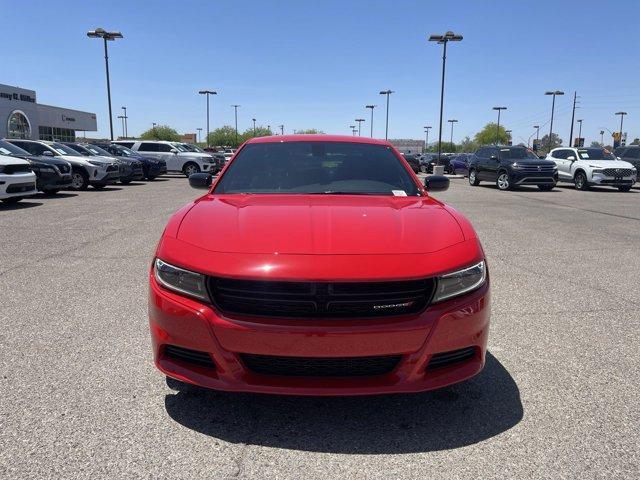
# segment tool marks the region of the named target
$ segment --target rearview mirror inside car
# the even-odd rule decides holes
[[[448,190],[450,182],[448,178],[444,176],[440,175],[432,175],[426,177],[424,184],[425,188],[428,192],[443,191]]]
[[[211,186],[213,178],[211,174],[207,173],[195,173],[189,176],[189,183],[192,188],[199,189],[207,189]]]

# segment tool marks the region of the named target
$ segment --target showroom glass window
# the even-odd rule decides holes
[[[13,111],[9,117],[8,121],[8,125],[7,132],[8,138],[27,139],[31,138],[31,130],[29,122],[26,116],[22,112],[18,111]]]

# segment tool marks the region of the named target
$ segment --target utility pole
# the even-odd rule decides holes
[[[366,108],[371,110],[370,130],[370,137],[373,138],[373,112],[374,108],[378,105],[366,105]]]
[[[361,136],[361,123],[365,121],[366,120],[362,118],[358,118],[354,121],[358,123],[358,136]]]
[[[578,96],[576,91],[574,91],[573,105],[572,112],[571,124],[570,135],[569,146],[571,146],[573,142],[573,133],[575,118],[575,111],[577,107],[576,106],[578,102],[577,101]]]
[[[233,104],[235,105],[230,105],[234,108],[235,126],[235,141],[237,147],[238,145],[238,111],[237,109],[242,105]]]
[[[579,124],[578,142],[578,147],[580,146],[584,146],[585,145],[580,145],[581,137],[581,132],[583,119],[578,119],[577,121]]]
[[[124,137],[127,138],[128,138],[128,124],[127,107],[123,106],[121,107],[124,112],[123,118],[124,120]]]
[[[426,135],[425,138],[425,152],[427,151],[428,147],[429,130],[433,127],[429,126],[424,126],[424,130]]]

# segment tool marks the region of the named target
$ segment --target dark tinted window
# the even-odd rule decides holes
[[[339,142],[281,142],[252,144],[246,145],[235,158],[215,189],[215,193],[278,193],[301,194],[309,193],[324,194],[345,194],[418,195],[419,190],[412,177],[390,148],[380,145]]]
[[[557,150],[552,152],[551,155],[553,158],[562,159],[566,159],[569,153],[571,153],[572,152],[564,149],[560,150]]]
[[[80,154],[84,156],[92,156],[92,153],[82,146],[73,144],[67,144],[65,143],[64,145],[69,148]]]
[[[10,141],[15,145],[25,150],[33,155],[41,155],[45,148],[45,147],[41,145],[36,143],[26,142],[14,141]]]
[[[624,153],[624,158],[635,159],[640,159],[640,148],[628,148]]]
[[[157,147],[157,151],[160,152],[169,152],[172,150],[180,150],[181,146],[180,148],[172,146],[168,144],[158,144]]]
[[[519,147],[512,148],[500,148],[500,159],[515,159],[513,160],[522,159],[538,159],[537,155],[536,155],[531,151],[525,148]]]
[[[616,157],[608,150],[601,148],[587,148],[583,149],[578,149],[578,155],[581,160],[616,160]]]
[[[158,148],[159,144],[153,143],[145,143],[143,142],[140,146],[138,150],[140,151],[157,152],[160,150]]]
[[[11,143],[1,140],[0,141],[0,154],[9,156],[13,155],[18,156],[29,154],[29,152]]]
[[[130,148],[134,145],[135,142],[118,142],[118,145],[121,145],[125,147]]]

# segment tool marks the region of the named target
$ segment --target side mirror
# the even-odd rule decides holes
[[[52,152],[47,150],[46,150],[41,153],[42,156],[52,157],[54,156]]]
[[[209,189],[212,183],[213,179],[212,175],[208,173],[195,173],[189,176],[189,183],[192,188],[199,189]]]
[[[444,176],[440,175],[432,175],[426,177],[424,184],[425,188],[428,192],[443,191],[448,190],[450,182],[448,178]]]
[[[575,161],[576,160],[575,156],[569,156],[568,155],[567,160],[571,161]]]
[[[180,152],[176,149],[172,148],[170,151],[170,153],[177,154]]]

